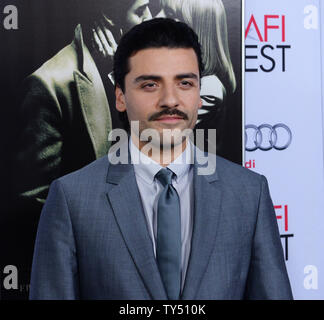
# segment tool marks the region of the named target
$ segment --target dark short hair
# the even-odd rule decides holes
[[[200,76],[204,70],[204,66],[202,60],[201,48],[196,34],[187,24],[167,18],[156,18],[141,23],[135,26],[126,33],[121,39],[114,57],[113,68],[113,73],[115,85],[121,88],[122,91],[125,92],[125,76],[130,71],[129,66],[129,58],[138,52],[138,51],[150,48],[160,48],[164,47],[171,48],[191,48],[195,51],[197,58]]]

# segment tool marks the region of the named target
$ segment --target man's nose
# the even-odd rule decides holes
[[[179,98],[175,87],[173,86],[166,86],[161,90],[160,103],[160,107],[166,107],[171,108],[178,107],[179,105]]]
[[[148,6],[147,6],[144,12],[144,17],[143,21],[149,20],[152,19],[152,15],[150,10]]]

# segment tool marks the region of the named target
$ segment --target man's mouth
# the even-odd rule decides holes
[[[178,115],[164,115],[160,117],[154,120],[156,121],[166,123],[175,123],[180,121],[184,119],[184,118]]]

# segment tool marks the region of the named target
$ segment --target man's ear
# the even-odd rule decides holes
[[[125,97],[123,92],[119,86],[116,86],[115,90],[116,104],[116,108],[119,112],[123,112],[126,111],[126,106]]]
[[[202,103],[203,103],[201,98],[200,98],[198,106],[198,110],[199,109],[202,107]]]

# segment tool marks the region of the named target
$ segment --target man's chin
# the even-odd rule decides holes
[[[176,147],[184,142],[193,132],[191,128],[182,127],[184,126],[172,128],[166,127],[168,128],[155,127],[150,127],[144,128],[142,127],[139,131],[139,137],[141,142],[148,142],[158,149],[162,147],[168,149]]]

